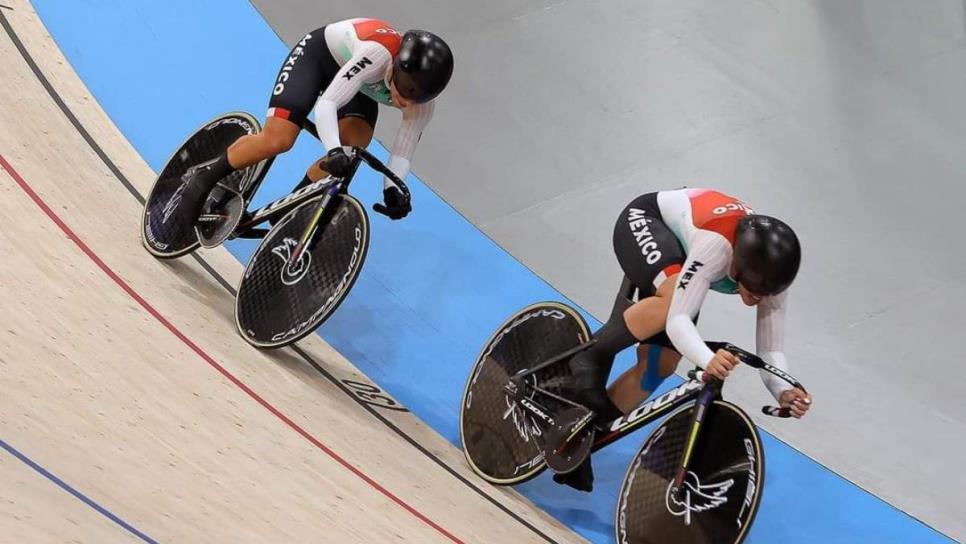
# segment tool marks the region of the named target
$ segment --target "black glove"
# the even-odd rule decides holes
[[[319,168],[336,177],[345,178],[351,174],[352,161],[344,147],[336,147],[329,151],[323,159],[319,163]]]
[[[412,208],[409,195],[403,193],[398,187],[391,186],[384,189],[384,201],[385,205],[376,203],[372,206],[374,210],[394,220],[402,219],[408,215]]]

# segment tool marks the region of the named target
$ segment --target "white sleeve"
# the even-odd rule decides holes
[[[717,233],[697,232],[692,240],[691,249],[678,277],[668,314],[666,326],[666,333],[677,351],[693,363],[704,369],[715,354],[708,348],[693,322],[693,318],[697,315],[710,288],[711,282],[726,273],[731,261],[731,248],[727,241]]]
[[[359,91],[363,84],[377,82],[384,78],[387,69],[392,62],[391,54],[379,43],[364,41],[359,44],[354,54],[340,69],[335,77],[322,93],[314,107],[315,121],[321,140],[328,151],[341,145],[338,124],[338,109],[348,103]]]
[[[415,104],[403,109],[403,121],[393,143],[388,164],[388,168],[401,179],[405,179],[409,172],[411,160],[421,136],[422,132],[434,114],[434,101],[422,104]],[[384,183],[384,188],[388,188],[394,184],[386,177]]]
[[[763,298],[758,305],[757,314],[756,351],[761,358],[770,364],[784,371],[788,371],[788,366],[784,351],[784,326],[787,303],[788,289],[778,295]],[[761,369],[760,374],[766,387],[778,401],[782,392],[792,388],[789,383]]]

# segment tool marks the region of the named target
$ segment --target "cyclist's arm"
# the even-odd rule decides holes
[[[763,298],[758,305],[757,312],[756,351],[761,358],[773,366],[788,372],[788,366],[784,351],[784,328],[788,290],[778,295]],[[766,387],[778,401],[782,392],[792,387],[788,383],[768,372],[760,369],[760,375]]]
[[[411,160],[424,129],[432,117],[434,110],[434,101],[422,104],[415,104],[403,109],[403,121],[392,146],[390,158],[388,164],[388,168],[401,179],[405,179],[409,172]],[[384,189],[394,185],[387,176],[384,180]]]
[[[317,101],[314,108],[315,120],[320,138],[327,149],[330,150],[341,145],[338,126],[338,109],[348,103],[359,91],[363,84],[379,82],[384,76],[388,67],[392,62],[391,53],[381,45],[374,42],[365,41],[359,43],[353,56],[345,63]]]
[[[714,356],[701,337],[693,320],[698,313],[709,290],[712,280],[724,274],[730,264],[731,258],[730,244],[717,233],[699,232],[694,235],[689,254],[678,277],[668,314],[666,332],[676,350],[689,360],[704,369]]]

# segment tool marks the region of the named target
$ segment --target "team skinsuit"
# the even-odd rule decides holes
[[[401,108],[403,121],[392,145],[387,167],[401,179],[408,175],[411,161],[423,130],[433,116],[435,98],[448,84],[453,68],[453,56],[447,44],[439,37],[427,31],[411,30],[401,34],[385,21],[368,18],[354,18],[332,23],[306,34],[294,46],[280,68],[269,101],[268,118],[284,119],[299,126],[313,113],[320,138],[328,150],[324,170],[335,175],[344,175],[349,161],[341,142],[339,120],[349,118],[360,118],[374,130],[378,117],[378,104]],[[235,170],[225,153],[199,168],[189,188],[192,192],[213,193],[204,206],[199,205],[199,213],[216,213],[233,188],[214,185]],[[384,177],[384,196],[389,217],[396,219],[404,217],[410,209],[408,200],[389,178]],[[394,104],[390,88],[391,82],[407,104]],[[312,183],[307,174],[297,187]]]
[[[666,319],[665,330],[650,338],[639,340],[629,331],[622,315],[618,314],[594,334],[595,345],[569,361],[574,373],[578,401],[594,410],[598,422],[608,422],[623,415],[607,396],[606,384],[616,353],[635,344],[649,345],[647,371],[642,377],[641,390],[653,392],[664,380],[658,373],[658,360],[663,346],[672,349],[704,369],[715,355],[703,341],[696,327],[697,318],[706,295],[712,290],[724,294],[738,294],[738,280],[746,287],[755,286],[758,293],[773,293],[762,297],[757,305],[757,353],[777,368],[787,369],[784,347],[784,326],[787,303],[787,288],[799,267],[798,242],[787,225],[767,216],[755,216],[752,209],[737,198],[709,189],[686,188],[645,194],[634,199],[621,211],[614,228],[613,241],[616,257],[626,276],[640,292],[642,298],[653,295],[666,279],[679,273]],[[794,238],[794,258],[785,258],[771,269],[750,261],[736,277],[732,277],[739,238],[777,233],[781,243]],[[555,475],[555,480],[583,490],[590,490],[593,478],[589,460],[574,473]],[[772,374],[761,372],[765,385],[777,400],[788,386]]]
[[[351,117],[361,118],[374,128],[378,118],[378,104],[393,106],[388,86],[394,61],[400,50],[402,35],[386,22],[377,19],[355,18],[333,23],[308,33],[295,45],[281,67],[269,104],[267,117],[279,117],[300,125],[313,110],[318,131],[327,150],[341,146],[338,124],[339,119]],[[415,103],[403,109],[403,121],[392,145],[388,168],[401,179],[405,178],[422,132],[433,116],[434,100],[423,103]],[[394,187],[388,178],[384,178],[384,188]]]

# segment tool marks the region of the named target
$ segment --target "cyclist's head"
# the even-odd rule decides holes
[[[450,48],[441,38],[430,32],[422,30],[409,30],[403,36],[401,46],[393,66],[392,79],[398,93],[404,98],[416,103],[425,103],[436,97],[445,89],[453,72],[454,60]]]
[[[749,291],[756,295],[765,296],[778,294],[790,286],[797,274],[801,258],[801,251],[798,239],[793,230],[785,223],[775,218],[762,215],[748,215],[739,220],[736,230],[734,260],[736,280]]]

